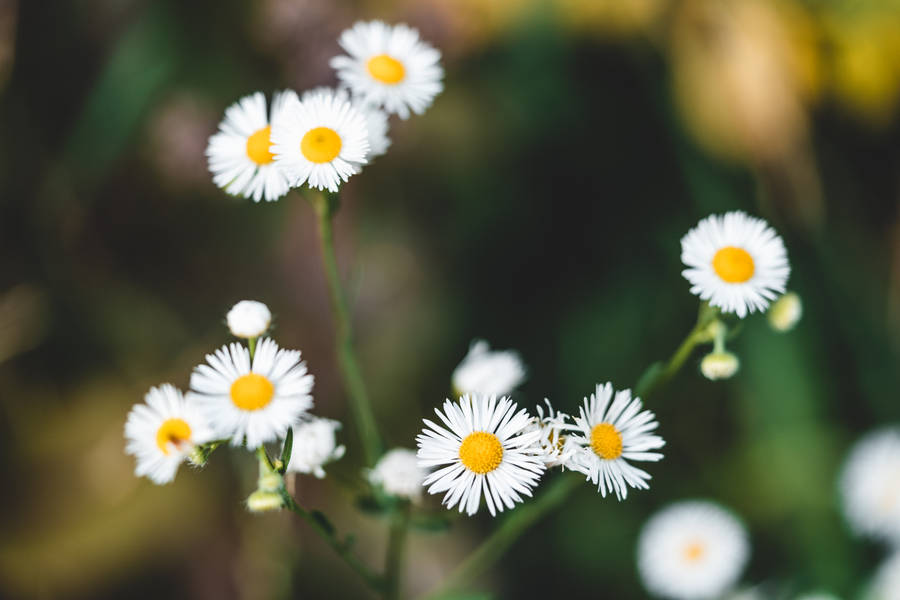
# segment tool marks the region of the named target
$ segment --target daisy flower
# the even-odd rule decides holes
[[[305,101],[318,94],[333,94],[336,98],[350,101],[352,105],[364,114],[369,143],[369,150],[366,156],[368,161],[385,154],[392,142],[387,134],[389,129],[388,116],[384,111],[373,105],[351,98],[348,91],[344,88],[334,89],[322,86],[304,92],[301,99]]]
[[[523,501],[522,495],[531,496],[531,488],[536,485],[545,468],[533,446],[539,435],[539,431],[527,431],[532,420],[525,409],[516,412],[517,405],[507,397],[464,396],[457,402],[445,401],[442,412],[435,408],[435,412],[446,428],[424,418],[425,427],[417,438],[419,465],[423,468],[442,467],[427,476],[423,483],[431,494],[446,492],[442,501],[450,510],[458,504],[460,513],[464,510],[471,516],[477,512],[482,494],[492,517],[505,508],[513,509],[515,503]]]
[[[543,407],[539,405],[536,408],[537,416],[533,418],[532,428],[540,431],[540,436],[535,443],[539,451],[539,455],[547,467],[553,467],[572,468],[570,461],[577,452],[578,446],[571,436],[565,433],[573,427],[569,422],[570,416],[560,411],[555,411],[549,400],[545,399],[545,403],[547,407],[547,413],[545,417]]]
[[[647,490],[650,474],[631,465],[629,461],[659,461],[664,455],[652,451],[663,447],[665,443],[662,438],[651,433],[659,426],[653,413],[647,410],[641,411],[642,404],[639,398],[632,398],[629,390],[617,391],[611,404],[614,390],[610,382],[603,385],[597,385],[595,393],[589,399],[585,398],[579,417],[575,418],[576,433],[571,436],[580,447],[571,462],[572,468],[585,474],[592,483],[597,485],[602,497],[613,490],[620,500],[627,497],[628,486]]]
[[[896,542],[900,541],[900,428],[887,428],[868,434],[855,444],[846,460],[840,480],[840,489],[845,517],[853,530],[860,535]]]
[[[690,501],[673,504],[655,515],[644,525],[638,541],[638,568],[646,589],[655,595],[676,600],[699,600],[719,598],[735,584],[744,568],[749,555],[749,545],[744,527],[730,512],[713,503],[700,501]]]
[[[255,448],[264,443],[283,438],[290,426],[298,423],[313,405],[311,394],[314,378],[307,371],[306,364],[300,360],[300,351],[279,349],[273,340],[266,338],[259,342],[252,363],[248,349],[237,343],[230,344],[206,356],[207,363],[197,366],[191,376],[189,400],[195,402],[206,416],[217,438],[231,438],[232,445],[241,445],[245,439],[248,448]]]
[[[423,482],[427,474],[419,465],[415,451],[404,448],[394,448],[383,455],[372,470],[368,474],[369,481],[374,485],[379,486],[388,494],[396,497],[417,500],[421,497]]]
[[[137,457],[136,475],[149,477],[154,483],[164,484],[173,480],[180,464],[197,445],[213,440],[213,433],[197,407],[185,400],[180,390],[169,384],[150,389],[145,398],[145,403],[134,406],[128,416],[125,428],[126,452]]]
[[[229,330],[235,337],[246,338],[254,338],[264,334],[271,324],[271,312],[265,304],[257,301],[244,300],[237,303],[230,309],[226,316],[226,320]]]
[[[285,108],[274,122],[272,133],[272,152],[275,157],[275,164],[284,171],[293,188],[308,182],[309,187],[336,192],[341,182],[345,182],[367,162],[366,156],[369,151],[369,143],[365,116],[344,97],[331,90],[324,89],[301,100],[293,93],[286,95]]]
[[[287,92],[274,94],[271,107],[271,114],[267,114],[266,99],[260,91],[241,99],[226,110],[224,119],[219,126],[219,132],[210,137],[206,153],[209,160],[209,169],[217,186],[232,194],[240,195],[258,202],[264,197],[268,201],[274,201],[287,193],[290,188],[288,179],[284,172],[275,164],[271,146],[272,123],[279,118],[285,108],[285,100],[292,94]]]
[[[452,383],[455,394],[460,396],[477,394],[488,395],[508,395],[525,380],[526,370],[518,354],[513,351],[491,351],[488,342],[481,340],[474,340],[471,345],[468,353],[452,373]]]
[[[346,448],[342,445],[337,445],[335,433],[342,427],[340,422],[324,418],[314,417],[293,427],[294,434],[291,455],[286,471],[307,474],[313,474],[320,479],[324,478],[326,474],[323,468],[325,464],[340,459],[345,453]]]
[[[440,64],[440,52],[420,40],[418,31],[404,24],[390,26],[381,21],[359,22],[341,34],[339,43],[349,56],[342,55],[332,58],[330,63],[337,71],[338,78],[363,102],[383,107],[388,113],[397,114],[403,119],[408,119],[410,111],[421,115],[431,104],[436,95],[443,90],[443,70]]]
[[[681,273],[691,284],[691,292],[727,313],[735,313],[741,318],[757,310],[763,311],[780,294],[784,292],[790,269],[784,245],[780,237],[762,220],[737,211],[719,215],[712,215],[703,220],[681,239],[682,261],[688,268]]]

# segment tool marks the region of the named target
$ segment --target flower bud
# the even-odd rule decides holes
[[[259,489],[251,494],[247,499],[247,507],[250,512],[258,513],[282,509],[284,503],[282,498],[279,493]]]
[[[782,332],[787,332],[794,328],[801,318],[803,309],[801,300],[798,294],[789,291],[772,304],[767,313],[767,318],[772,328],[777,331]]]
[[[227,314],[226,319],[228,327],[232,335],[241,338],[255,338],[265,333],[271,322],[271,314],[267,306],[260,302],[247,300],[236,303]]]
[[[724,352],[713,352],[705,356],[701,362],[700,369],[704,376],[711,380],[727,379],[733,376],[739,370],[739,360],[733,353],[722,351]]]

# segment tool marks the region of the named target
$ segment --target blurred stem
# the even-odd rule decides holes
[[[319,535],[367,584],[372,590],[379,591],[384,589],[384,582],[382,577],[363,564],[352,552],[350,539],[340,540],[329,522],[322,518],[298,505],[294,499],[285,489],[281,493],[286,508],[303,518]]]
[[[411,514],[411,503],[407,501],[393,511],[385,567],[385,600],[397,600],[400,596],[400,586],[402,579],[401,567],[402,567]]]
[[[311,192],[307,197],[315,209],[318,219],[323,265],[328,285],[330,301],[336,325],[337,349],[340,370],[348,396],[363,448],[366,466],[373,467],[380,454],[381,443],[370,401],[367,392],[353,345],[351,320],[350,313],[341,283],[334,247],[333,236],[332,217],[337,201],[336,195],[330,196],[323,192]]]
[[[248,347],[251,364],[255,354],[256,344],[257,338],[253,337],[248,339]]]
[[[583,479],[574,475],[556,478],[534,501],[524,504],[509,515],[489,537],[441,583],[424,598],[437,599],[470,583],[491,567],[524,532],[568,499],[571,494],[582,485]],[[710,323],[718,317],[718,311],[703,303],[700,308],[697,323],[677,349],[667,363],[661,366],[654,376],[642,384],[642,389],[636,387],[635,394],[644,398],[668,382],[683,366],[697,344],[711,341],[708,330]]]

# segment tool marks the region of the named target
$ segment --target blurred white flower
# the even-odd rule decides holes
[[[242,338],[254,338],[264,334],[271,324],[271,313],[266,305],[257,301],[245,300],[237,303],[230,309],[226,316],[227,325],[232,335]]]
[[[801,318],[803,310],[802,302],[798,294],[794,292],[788,292],[775,301],[769,309],[767,313],[768,320],[773,329],[780,332],[784,332],[789,331],[794,328]]]
[[[324,418],[314,417],[293,427],[294,432],[292,450],[287,471],[306,474],[312,474],[321,479],[325,477],[324,465],[339,459],[345,454],[346,447],[337,445],[336,436],[336,431],[341,428],[341,422]]]
[[[237,342],[224,346],[212,354],[206,356],[207,364],[197,366],[191,376],[188,400],[197,403],[209,422],[217,438],[231,438],[231,445],[240,446],[245,440],[248,448],[255,448],[266,442],[271,442],[284,437],[289,427],[299,422],[313,405],[312,392],[314,377],[308,373],[299,351],[280,349],[273,340],[266,338],[258,343],[252,362],[248,349]]]
[[[845,516],[852,529],[858,534],[896,543],[900,542],[900,429],[892,427],[867,434],[853,446],[846,460],[840,480],[840,486]]]
[[[864,596],[865,600],[900,600],[900,553],[896,553],[883,562],[873,577],[868,593]]]
[[[644,525],[638,541],[638,568],[645,587],[654,595],[675,600],[709,600],[720,597],[735,585],[749,557],[749,545],[744,527],[730,512],[713,503],[701,501],[687,501],[673,504],[657,513]]]
[[[168,383],[151,389],[145,396],[145,404],[136,404],[129,413],[125,427],[126,452],[137,457],[136,476],[148,476],[154,483],[164,484],[173,480],[180,464],[188,457],[195,446],[213,440],[213,433],[197,407],[184,399],[181,391]]]
[[[417,501],[421,496],[423,482],[427,474],[419,465],[415,451],[404,448],[394,448],[383,455],[368,475],[369,481],[374,485],[380,486],[385,492],[393,496]]]
[[[513,351],[491,351],[488,343],[483,340],[474,340],[471,345],[468,353],[454,371],[452,377],[453,392],[458,396],[479,394],[488,396],[493,395],[497,396],[508,395],[525,380],[526,370],[518,354]]]
[[[681,239],[682,261],[688,268],[681,273],[691,284],[691,292],[726,313],[735,313],[741,318],[757,310],[765,310],[771,300],[784,291],[790,269],[783,241],[765,221],[747,215],[739,210],[721,215],[712,215],[702,220]]]
[[[421,40],[418,31],[404,24],[390,26],[381,21],[359,22],[341,34],[339,43],[349,56],[342,55],[332,58],[330,65],[337,70],[337,77],[358,97],[365,103],[382,107],[388,112],[406,120],[410,115],[410,111],[420,115],[430,106],[436,95],[443,90],[443,69],[440,64],[440,52]]]

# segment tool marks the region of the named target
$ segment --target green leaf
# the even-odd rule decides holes
[[[293,431],[292,427],[289,427],[285,438],[280,460],[281,464],[279,469],[279,473],[284,474],[291,458],[293,439]]]

